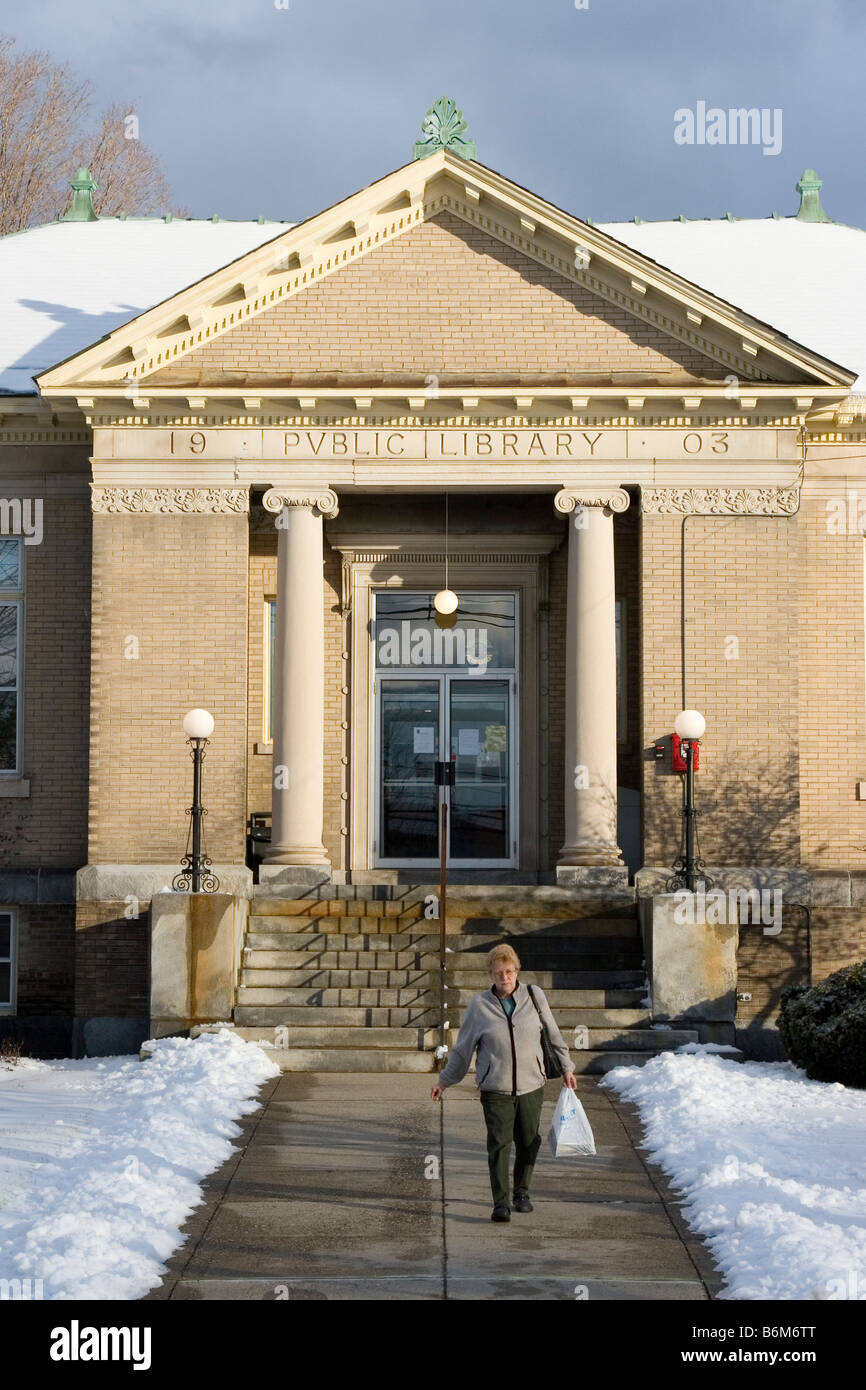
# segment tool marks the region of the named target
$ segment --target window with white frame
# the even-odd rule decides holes
[[[0,774],[20,774],[21,756],[21,662],[23,601],[22,544],[19,538],[0,537]]]
[[[14,992],[15,988],[14,967],[14,914],[8,910],[0,910],[0,1011],[10,1011],[15,1005]]]

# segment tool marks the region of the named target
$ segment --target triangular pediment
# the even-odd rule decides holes
[[[278,394],[342,387],[428,389],[431,377],[440,387],[549,387],[561,390],[719,385],[733,375],[739,382],[804,384],[844,395],[854,375],[631,249],[478,164],[444,152],[406,166],[179,293],[37,379],[46,395],[169,395],[210,390]]]
[[[624,382],[693,384],[724,379],[728,366],[626,311],[447,210],[424,221],[303,292],[251,318],[147,376],[147,385],[204,388],[334,387],[343,382],[364,386],[402,385],[425,391],[432,376],[439,387],[527,382],[533,385],[611,385]]]

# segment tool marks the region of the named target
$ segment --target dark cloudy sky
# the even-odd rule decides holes
[[[569,0],[290,0],[180,0],[33,0],[6,11],[0,27],[26,47],[45,47],[94,83],[101,104],[121,100],[138,114],[142,141],[158,152],[176,201],[196,216],[305,218],[409,160],[425,109],[442,93],[453,96],[463,109],[481,161],[579,216],[604,219],[766,215],[797,210],[794,184],[805,165],[815,167],[825,182],[822,195],[827,212],[837,220],[866,227],[866,182],[863,54],[866,50],[866,3],[851,0],[592,0],[582,10]],[[759,145],[677,145],[673,136],[676,109],[754,107],[782,110],[782,150],[766,156]]]

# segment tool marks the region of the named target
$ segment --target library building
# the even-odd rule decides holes
[[[288,1070],[434,1070],[472,992],[484,986],[488,946],[507,939],[575,1037],[580,1067],[595,1072],[689,1042],[716,1043],[735,1057],[782,1057],[776,1018],[785,985],[812,982],[866,957],[866,398],[857,388],[866,366],[866,232],[831,220],[811,169],[767,216],[603,223],[562,209],[481,162],[453,101],[433,105],[406,164],[303,222],[96,216],[91,175],[80,169],[64,219],[0,239],[0,1034],[38,1057],[136,1052],[147,1038],[219,1025],[278,1048]]]

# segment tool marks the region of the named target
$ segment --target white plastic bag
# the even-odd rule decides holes
[[[549,1144],[554,1157],[582,1155],[591,1155],[596,1153],[594,1139],[590,1125],[582,1106],[574,1090],[564,1086],[560,1093],[549,1132]]]

